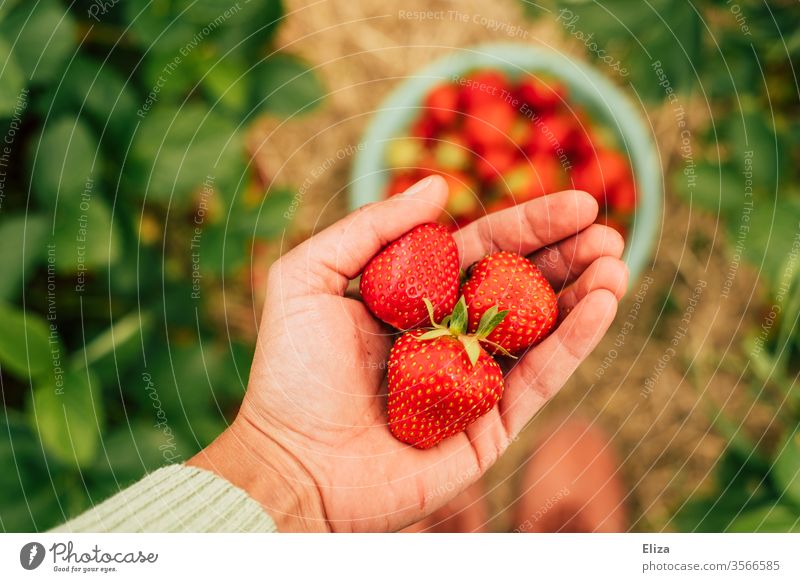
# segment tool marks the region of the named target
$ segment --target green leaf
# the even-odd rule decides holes
[[[427,340],[434,339],[440,337],[451,335],[450,331],[446,329],[434,329],[429,331],[428,331],[421,335],[416,339],[421,340]]]
[[[0,467],[4,467],[0,474],[0,531],[11,532],[22,532],[39,531],[49,526],[51,518],[59,515],[58,501],[48,476],[46,460],[36,435],[31,431],[23,415],[15,410],[7,409],[0,419]]]
[[[724,56],[718,54],[708,55],[712,60],[710,64],[706,66],[703,81],[709,99],[715,101],[730,100],[741,97],[744,91],[750,91],[761,83],[761,64],[758,56],[754,54],[751,42],[744,37],[737,34],[721,36],[719,44],[724,48]]]
[[[205,447],[212,443],[230,424],[226,419],[217,414],[209,414],[193,419],[192,426],[192,432],[196,439],[198,447]]]
[[[55,219],[53,242],[55,250],[55,269],[61,273],[81,273],[88,270],[104,269],[116,262],[122,254],[122,243],[119,229],[114,227],[108,203],[96,193],[92,193],[91,197],[80,203],[74,201],[64,202],[59,205]]]
[[[481,318],[475,335],[480,339],[486,338],[505,318],[509,311],[507,310],[499,311],[497,306],[495,305],[485,311]]]
[[[727,531],[731,523],[732,518],[753,505],[746,500],[732,499],[728,496],[718,497],[712,496],[690,500],[682,506],[672,519],[677,529],[682,532],[711,533]]]
[[[34,388],[29,405],[29,420],[38,432],[41,440],[47,451],[64,463],[84,467],[92,463],[97,452],[105,416],[101,406],[101,387],[91,371],[85,369],[77,371],[69,371],[63,375],[63,379],[49,378]]]
[[[34,2],[25,2],[16,7],[0,24],[0,32],[12,46],[12,51],[24,74],[35,83],[40,84],[57,81],[63,75],[63,66],[75,47],[76,35],[76,28],[74,20],[69,11],[56,0],[39,0]]]
[[[209,226],[203,229],[200,249],[194,249],[202,251],[195,256],[199,262],[197,267],[193,264],[191,268],[198,268],[202,277],[216,277],[233,273],[245,266],[247,256],[245,251],[252,236],[252,232],[241,228],[227,228],[224,223]]]
[[[724,410],[719,408],[707,400],[706,405],[708,409],[708,415],[714,427],[724,439],[727,447],[725,455],[739,459],[745,460],[748,470],[766,470],[765,460],[755,444],[747,436],[739,423],[731,420]],[[734,465],[733,474],[739,474],[742,469],[742,464],[738,463]],[[724,464],[729,464],[727,456]]]
[[[212,67],[207,64],[202,80],[203,87],[212,103],[221,106],[225,111],[239,115],[246,113],[251,90],[249,84],[251,78],[247,73],[247,68],[244,63],[229,57],[214,63]]]
[[[119,485],[124,486],[137,480],[147,473],[165,465],[186,460],[192,451],[182,437],[169,429],[157,426],[155,422],[138,418],[129,425],[120,426],[103,439],[103,449],[88,472],[93,481],[98,481],[98,494],[109,495],[118,492]]]
[[[4,38],[0,38],[0,118],[12,117],[15,111],[23,112],[27,105],[27,94],[23,93],[26,83],[26,79],[7,42]]]
[[[778,453],[774,460],[772,470],[772,474],[775,479],[777,486],[781,494],[800,508],[800,430],[796,430],[789,434],[785,441],[778,448]]]
[[[754,103],[746,100],[741,115],[734,114],[728,115],[725,131],[730,151],[729,156],[733,164],[742,171],[748,163],[752,173],[750,178],[754,186],[772,197],[777,195],[776,190],[781,169],[784,165],[779,155],[782,148],[766,114]],[[740,184],[738,189],[741,190],[743,179],[739,179]]]
[[[778,354],[778,369],[784,371],[792,358],[792,342],[800,344],[800,265],[795,258],[790,255],[786,259],[785,265],[782,271],[782,277],[784,282],[788,283],[783,301],[783,315],[780,319],[773,351]],[[800,399],[800,395],[793,389],[793,385],[786,381],[784,387],[791,402],[796,402]]]
[[[469,359],[472,366],[474,366],[480,357],[481,348],[476,337],[472,336],[466,336],[462,335],[459,338],[467,353]]]
[[[93,367],[111,358],[116,362],[122,354],[130,350],[140,350],[142,336],[151,325],[152,319],[149,312],[134,311],[114,322],[112,326],[89,341],[81,351],[74,353],[73,360],[76,368],[88,366]]]
[[[171,425],[191,427],[194,420],[199,417],[211,415],[220,416],[217,406],[222,406],[233,395],[239,398],[243,395],[244,389],[242,383],[247,378],[240,378],[234,367],[234,358],[225,344],[208,342],[167,347],[157,346],[158,351],[148,349],[148,367],[152,372],[152,381],[159,400]],[[152,396],[146,392],[143,387],[136,387],[138,391],[136,397],[149,406],[153,406]]]
[[[55,365],[53,357],[59,357],[58,338],[54,336],[53,352],[51,355],[50,332],[50,327],[45,320],[38,315],[21,311],[7,304],[0,303],[0,357],[0,367],[4,371],[25,379],[40,375]]]
[[[780,505],[775,505],[755,509],[742,514],[732,521],[727,531],[741,533],[757,532],[762,533],[795,533],[800,532],[800,518],[796,510]]]
[[[231,25],[220,29],[213,41],[219,54],[225,54],[229,51],[233,51],[241,56],[257,55],[274,37],[282,21],[284,14],[283,0],[251,0],[247,5],[247,10],[239,12],[239,19],[231,19]]]
[[[429,316],[429,319],[432,325],[436,325],[437,323],[435,319],[435,313],[433,305],[431,301],[427,298],[422,298]]]
[[[122,2],[121,8],[126,21],[130,23],[131,39],[143,50],[149,51],[149,55],[162,54],[171,54],[175,57],[180,58],[180,49],[185,48],[186,44],[196,33],[196,26],[184,18],[179,17],[182,10],[177,7],[174,0],[153,0],[148,3],[128,2]]]
[[[739,515],[774,502],[774,491],[767,482],[766,469],[758,455],[741,456],[739,446],[733,445],[725,450],[714,469],[714,487],[706,496],[689,500],[673,518],[677,527],[681,531],[710,532],[720,532],[728,530],[732,521]]]
[[[46,96],[40,100],[40,115],[44,117],[55,114],[60,115],[65,113],[80,114],[81,118],[86,117],[93,125],[97,135],[110,138],[122,155],[127,149],[128,141],[135,126],[134,120],[139,105],[137,101],[138,97],[131,82],[124,79],[115,69],[111,62],[104,63],[81,53],[69,63],[62,83],[52,86]]]
[[[273,239],[284,231],[290,219],[285,215],[295,198],[295,193],[287,189],[270,190],[259,208],[248,211],[240,209],[237,216],[237,224],[242,233],[255,238]]]
[[[35,479],[45,476],[37,473],[37,462],[41,460],[41,451],[37,441],[21,414],[14,410],[9,409],[0,419],[0,464],[4,469],[0,474],[0,502],[4,506],[13,502],[18,504],[25,489],[35,489],[39,486]],[[9,496],[10,491],[16,491],[21,497]]]
[[[461,335],[466,331],[468,322],[468,312],[465,299],[462,295],[454,308],[449,326],[451,331],[454,335]]]
[[[134,2],[123,2],[124,17],[131,23],[132,36],[141,49],[156,53],[182,55],[192,52],[204,52],[206,57],[216,54],[224,54],[232,50],[252,55],[273,37],[284,11],[280,0],[252,0],[238,4],[225,0],[154,0],[145,6]]]
[[[21,0],[4,0],[0,6],[0,22],[4,21],[16,6],[19,4]]]
[[[695,164],[693,175],[686,176],[682,167],[676,168],[672,175],[673,189],[690,204],[698,207],[702,210],[729,219],[735,219],[736,215],[742,213],[746,203],[752,205],[753,197],[745,198],[742,178],[736,171],[729,166],[722,166],[705,162]],[[693,188],[688,187],[689,179],[693,180]]]
[[[34,215],[14,215],[4,217],[0,227],[0,276],[0,300],[11,300],[22,290],[21,285],[24,276],[28,276],[31,269],[45,259],[45,243],[47,236],[47,222],[42,216]]]
[[[258,63],[251,72],[253,91],[252,105],[254,110],[286,117],[307,113],[319,105],[325,93],[324,87],[314,72],[302,61],[288,54],[277,53]]]
[[[638,93],[648,99],[661,100],[665,97],[664,89],[660,86],[653,67],[653,62],[659,62],[672,88],[677,91],[685,91],[696,84],[698,73],[694,71],[703,65],[702,38],[703,25],[701,17],[690,2],[683,0],[652,0],[638,3],[627,0],[559,0],[553,17],[565,36],[577,39],[591,57],[608,56],[629,70],[629,76],[625,77],[636,89]],[[599,67],[606,67],[601,61]]]
[[[94,135],[84,121],[74,117],[64,117],[46,125],[30,150],[29,166],[31,170],[31,185],[40,202],[51,211],[62,201],[62,197],[77,205],[83,192],[90,187],[95,167],[95,160],[99,152],[99,145]]]
[[[218,182],[228,178],[230,174],[239,170],[242,146],[236,125],[199,104],[190,104],[179,108],[158,107],[150,112],[141,124],[135,136],[131,154],[132,162],[127,168],[132,190],[140,197],[184,209],[193,203],[192,193],[198,197],[203,191],[214,191]]]
[[[146,93],[138,106],[137,113],[139,119],[149,115],[150,110],[157,106],[171,105],[178,107],[197,85],[208,66],[207,60],[203,58],[199,51],[194,51],[182,56],[178,53],[179,48],[171,51],[161,52],[150,52],[137,71],[141,77],[140,83],[144,88]]]
[[[755,204],[749,223],[747,239],[743,249],[743,255],[750,264],[754,265],[771,289],[773,294],[777,293],[782,281],[786,258],[797,230],[797,218],[800,214],[800,200],[785,197],[778,200],[760,200]],[[728,224],[732,236],[739,227],[738,223]]]

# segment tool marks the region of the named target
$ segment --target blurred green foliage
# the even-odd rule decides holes
[[[280,0],[118,2],[39,0],[35,2],[7,1],[0,6],[0,353],[0,379],[4,408],[0,423],[0,531],[46,530],[166,462],[184,460],[215,437],[233,417],[243,394],[253,347],[215,327],[207,311],[218,307],[224,277],[246,282],[248,249],[254,240],[274,238],[283,232],[293,192],[264,188],[243,144],[248,123],[263,113],[290,117],[311,111],[325,94],[319,80],[303,60],[275,50],[273,39],[284,13]]]
[[[753,442],[744,436],[742,424],[709,404],[709,416],[728,444],[704,495],[693,498],[677,510],[673,523],[683,531],[800,531],[800,400],[797,383],[800,368],[800,105],[796,75],[800,61],[800,34],[798,4],[792,0],[652,0],[643,3],[626,0],[552,0],[543,12],[540,4],[522,0],[529,15],[553,19],[564,32],[581,40],[602,71],[602,56],[611,55],[622,62],[627,74],[616,75],[644,105],[689,110],[709,119],[703,128],[681,135],[680,155],[672,166],[671,189],[699,211],[716,215],[725,227],[731,265],[738,267],[740,260],[749,262],[759,273],[766,293],[755,304],[766,314],[762,325],[747,331],[737,347],[735,369],[744,369],[750,396],[773,408],[777,442]],[[663,78],[656,77],[656,68],[663,70]]]

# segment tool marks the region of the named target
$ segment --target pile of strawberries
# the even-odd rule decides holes
[[[516,83],[496,70],[479,70],[455,81],[437,86],[425,97],[421,116],[412,124],[410,135],[393,140],[386,149],[386,162],[392,173],[386,194],[391,195],[401,192],[426,174],[439,173],[449,182],[448,223],[461,225],[487,213],[567,188],[583,189],[596,197],[601,207],[598,220],[615,228],[624,235],[636,205],[635,182],[627,159],[616,146],[608,131],[595,125],[586,111],[568,101],[568,89],[556,80],[524,75]]]
[[[444,225],[430,223],[416,227],[388,245],[370,261],[361,275],[360,290],[365,304],[377,318],[404,332],[391,349],[388,365],[388,414],[390,431],[400,440],[421,449],[433,447],[443,439],[463,431],[478,418],[491,410],[501,397],[504,389],[503,374],[494,356],[514,356],[545,338],[556,324],[558,312],[555,292],[536,266],[524,256],[504,251],[488,255],[470,267],[463,278],[456,243]]]

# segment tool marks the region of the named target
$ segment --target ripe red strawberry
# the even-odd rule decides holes
[[[491,184],[499,177],[510,169],[514,164],[518,152],[510,147],[506,148],[492,148],[485,151],[482,156],[476,158],[475,163],[475,172],[479,179],[485,184]]]
[[[433,138],[437,131],[437,125],[434,119],[426,115],[420,118],[415,122],[413,124],[410,129],[410,136],[425,141]]]
[[[565,153],[573,139],[573,135],[577,132],[575,117],[570,113],[558,113],[543,116],[541,123],[537,128],[536,138],[530,141],[527,151],[531,155],[544,154],[557,157]]]
[[[572,169],[570,173],[570,178],[573,188],[585,191],[595,198],[601,207],[606,204],[606,199],[605,186],[600,171],[600,167],[592,159],[587,161]]]
[[[550,112],[563,104],[567,94],[567,89],[560,83],[553,80],[546,80],[530,76],[528,76],[519,83],[516,91],[518,99],[525,104],[532,110],[536,112]]]
[[[571,176],[575,188],[584,190],[596,198],[601,205],[609,201],[609,194],[619,186],[630,179],[630,168],[626,159],[621,153],[610,149],[597,149],[594,156],[588,159],[581,165],[574,169]],[[629,204],[630,198],[623,202]]]
[[[517,115],[515,110],[506,102],[499,100],[484,103],[464,119],[463,130],[468,140],[477,148],[482,148],[486,149],[499,146],[508,146],[511,142],[510,134]]]
[[[607,190],[612,189],[620,185],[629,180],[630,176],[630,167],[627,159],[620,151],[605,148],[598,151],[598,162],[602,165],[603,175]]]
[[[612,190],[607,192],[608,205],[613,210],[620,213],[630,213],[635,209],[636,203],[636,196],[635,185],[631,176],[629,175],[624,179]]]
[[[363,300],[372,313],[381,320],[399,329],[410,329],[423,324],[428,320],[428,313],[423,299],[428,299],[433,304],[435,316],[440,319],[451,312],[457,301],[460,273],[458,252],[455,241],[443,225],[428,223],[416,227],[388,245],[369,262],[361,276],[360,289]]]
[[[463,335],[467,320],[466,305],[462,297],[450,317],[449,326],[437,325],[433,331],[416,330],[406,333],[395,343],[390,353],[388,365],[388,414],[390,431],[400,440],[421,449],[431,448],[443,439],[463,431],[473,422],[492,408],[502,396],[504,386],[502,372],[496,361],[479,345],[477,337]],[[489,327],[504,317],[495,310],[483,323]]]
[[[555,292],[536,266],[526,258],[512,252],[502,251],[488,256],[474,265],[462,290],[469,309],[469,331],[474,332],[478,330],[481,319],[490,307],[508,311],[508,315],[487,337],[487,349],[494,354],[499,352],[490,344],[495,344],[512,354],[518,353],[542,340],[552,329],[556,322],[558,310]]]
[[[570,134],[570,139],[564,146],[567,151],[567,155],[573,165],[577,165],[593,156],[596,146],[597,138],[597,134],[594,123],[586,112],[576,110],[570,113],[573,119],[574,129]]]
[[[506,95],[510,93],[510,87],[506,78],[500,71],[486,69],[473,72],[460,82],[460,108],[474,115],[479,114],[484,105],[504,99]]]
[[[428,93],[425,99],[424,104],[431,119],[435,121],[439,126],[451,126],[456,122],[460,114],[459,107],[459,90],[456,85],[449,83],[437,86]]]

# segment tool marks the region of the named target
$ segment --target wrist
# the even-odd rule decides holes
[[[275,522],[279,532],[320,532],[329,530],[320,493],[312,477],[295,456],[248,421],[239,417],[212,443],[189,460],[186,464],[213,472],[246,492],[263,507]]]

